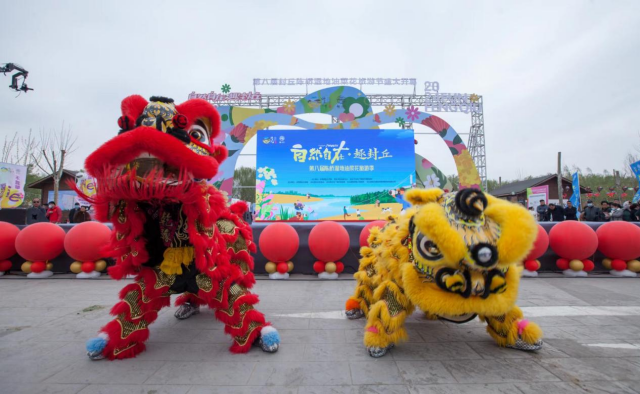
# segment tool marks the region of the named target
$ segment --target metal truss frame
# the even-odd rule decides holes
[[[479,95],[441,93],[437,92],[428,92],[424,95],[408,94],[365,94],[370,101],[371,106],[392,106],[406,108],[411,106],[422,107],[429,113],[440,112],[459,112],[471,114],[471,124],[467,146],[478,171],[483,189],[487,191],[487,178],[483,104],[483,97]],[[307,96],[303,94],[265,94],[261,93],[259,98],[244,100],[232,99],[221,102],[211,102],[215,105],[223,105],[243,107],[274,108],[281,107],[287,102],[295,102]]]

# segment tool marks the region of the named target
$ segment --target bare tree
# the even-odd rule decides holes
[[[54,201],[58,204],[59,183],[63,173],[65,161],[71,153],[75,151],[75,144],[78,138],[72,134],[70,126],[66,131],[63,121],[60,132],[52,131],[48,133],[41,132],[41,154],[39,158],[34,154],[32,157],[37,166],[48,175],[52,175],[54,183]]]
[[[31,128],[27,137],[19,136],[18,132],[15,133],[12,138],[5,137],[0,162],[15,164],[26,166],[34,165],[35,163],[33,156],[38,157],[42,154],[39,152],[40,142],[32,134]]]

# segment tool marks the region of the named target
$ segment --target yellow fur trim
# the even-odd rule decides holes
[[[405,294],[414,305],[425,311],[438,315],[460,315],[470,313],[476,313],[482,315],[498,316],[506,313],[514,307],[516,301],[520,277],[518,270],[511,268],[506,274],[507,287],[504,293],[491,295],[486,299],[476,296],[464,298],[454,293],[447,292],[441,289],[434,283],[425,283],[411,264],[404,264],[402,268],[402,277]]]
[[[521,337],[524,341],[531,344],[535,343],[543,337],[543,333],[540,327],[535,323],[529,322],[522,332]]]
[[[405,193],[405,200],[414,205],[424,205],[430,203],[439,201],[443,197],[444,191],[435,187],[430,189],[411,189]]]
[[[178,275],[182,274],[182,265],[189,266],[194,259],[194,247],[180,247],[178,248],[167,248],[163,255],[163,261],[160,266],[160,268],[165,274],[170,275],[176,274]]]
[[[414,223],[419,231],[436,244],[444,257],[437,261],[431,261],[422,259],[418,253],[414,253],[414,257],[419,261],[425,265],[434,266],[448,266],[452,268],[457,268],[458,264],[467,254],[467,246],[461,236],[456,230],[452,228],[445,214],[444,208],[438,204],[430,204],[422,208],[414,217]]]
[[[523,260],[532,248],[538,233],[537,224],[529,212],[519,205],[507,202],[488,195],[486,195],[489,203],[484,212],[485,216],[497,222],[501,229],[501,235],[497,242],[497,247],[499,259],[498,267],[505,267]]]

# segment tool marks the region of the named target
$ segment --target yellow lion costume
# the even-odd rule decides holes
[[[470,321],[477,316],[487,324],[487,331],[499,345],[522,350],[539,350],[542,346],[542,332],[538,325],[524,319],[521,311],[515,304],[517,297],[521,268],[516,266],[529,253],[537,234],[537,224],[523,207],[493,197],[473,188],[445,194],[441,189],[415,189],[407,192],[405,199],[413,205],[403,216],[393,218],[381,229],[373,228],[368,240],[370,246],[362,247],[359,271],[354,276],[357,281],[355,293],[346,303],[346,314],[349,319],[367,318],[364,343],[372,357],[381,357],[395,344],[408,338],[403,322],[418,307],[431,319],[442,319],[459,323]]]

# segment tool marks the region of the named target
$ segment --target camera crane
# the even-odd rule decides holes
[[[0,70],[5,76],[7,72],[17,71],[19,72],[12,76],[12,82],[9,87],[14,90],[18,92],[24,92],[26,93],[30,90],[35,90],[28,87],[26,83],[26,79],[28,76],[29,72],[21,66],[17,64],[13,63],[7,63],[0,66]],[[18,87],[18,81],[21,76],[22,78],[22,83]]]

